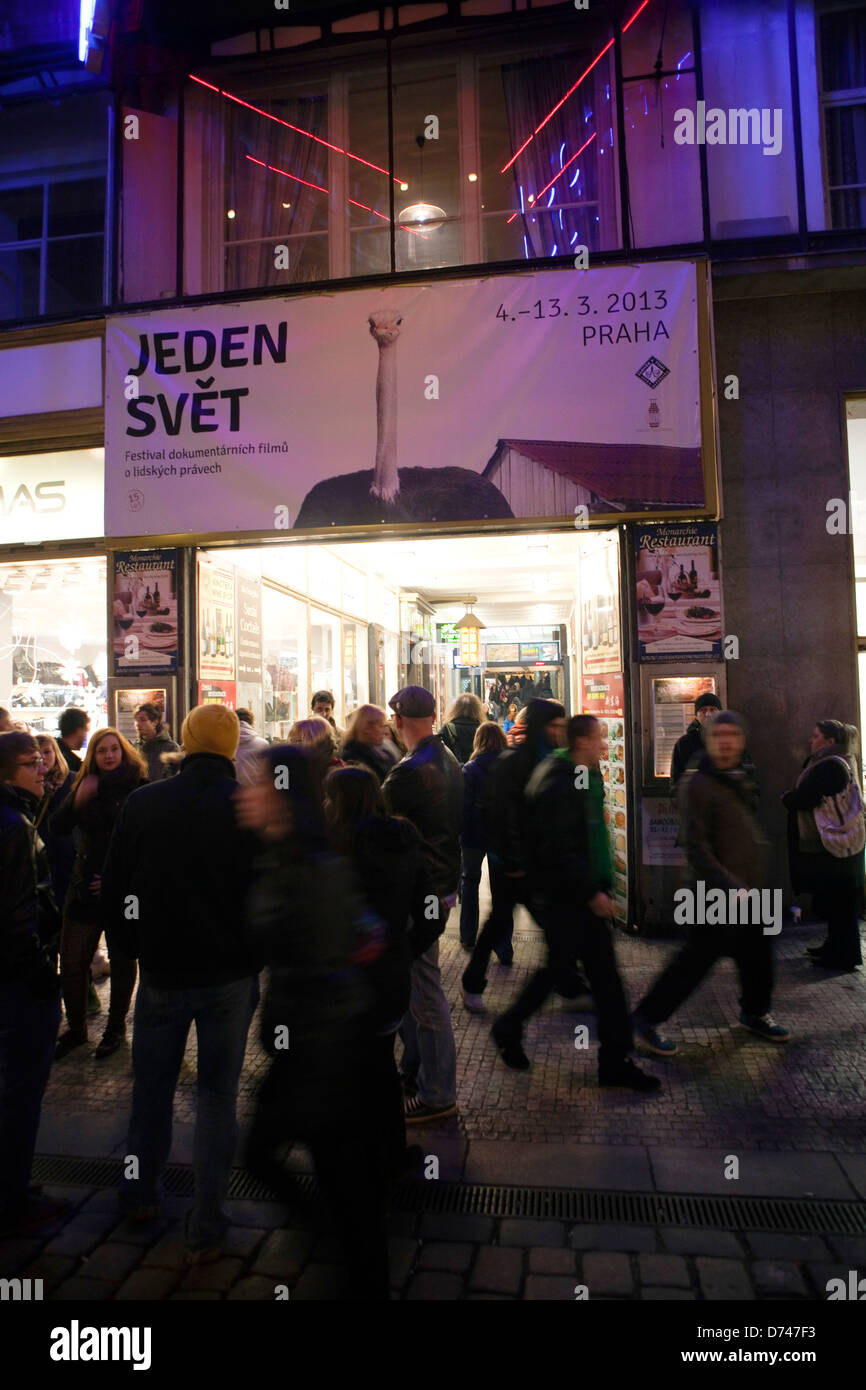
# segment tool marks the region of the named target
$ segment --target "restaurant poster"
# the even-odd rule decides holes
[[[718,551],[718,530],[715,522],[674,522],[648,526],[637,525],[634,530],[636,559],[635,569],[638,659],[643,662],[706,660],[721,661],[723,636]]]
[[[226,681],[234,683],[236,678],[235,641],[235,570],[223,570],[200,558],[198,569],[198,670],[201,681]]]
[[[118,551],[113,554],[113,675],[148,674],[176,674],[178,659],[178,595],[177,590],[178,552],[174,548],[142,551]]]
[[[642,801],[642,864],[649,866],[682,866],[686,861],[685,853],[676,845],[679,824],[677,797],[659,797],[643,796]]]
[[[198,682],[198,691],[197,704],[222,704],[233,711],[236,707],[236,686],[234,682],[209,680]]]
[[[652,741],[653,777],[669,780],[674,747],[679,738],[685,734],[694,718],[694,703],[699,696],[705,694],[717,694],[715,677],[693,677],[653,678],[651,685],[652,717]]]
[[[581,712],[602,717],[608,715],[624,716],[624,675],[620,672],[602,676],[583,675],[583,682]]]

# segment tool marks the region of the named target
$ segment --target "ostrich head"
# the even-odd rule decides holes
[[[395,341],[399,335],[402,322],[402,314],[397,310],[383,311],[372,312],[368,319],[370,332],[380,347],[389,346]]]

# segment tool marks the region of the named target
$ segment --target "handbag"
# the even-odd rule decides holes
[[[852,777],[843,791],[825,796],[814,812],[815,823],[823,846],[834,857],[842,859],[852,857],[861,852],[866,844],[866,824],[861,796],[856,780]],[[834,758],[840,763],[850,771],[842,758]]]

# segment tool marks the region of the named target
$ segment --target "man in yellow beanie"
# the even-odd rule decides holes
[[[135,1011],[132,1056],[134,1082],[127,1154],[137,1158],[137,1167],[121,1184],[121,1205],[133,1220],[148,1221],[158,1217],[162,1167],[170,1151],[175,1088],[191,1024],[195,1021],[198,1046],[197,1113],[194,1146],[195,1201],[185,1224],[189,1264],[218,1259],[229,1222],[224,1206],[237,1135],[236,1100],[249,1026],[258,1000],[258,965],[249,952],[243,933],[245,905],[256,847],[255,837],[237,827],[233,805],[239,722],[235,713],[221,704],[194,707],[182,725],[183,760],[177,777],[148,785],[129,796],[117,822],[103,874],[102,897],[107,919],[121,948],[140,960],[140,982]]]

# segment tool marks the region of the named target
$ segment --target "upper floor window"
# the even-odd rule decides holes
[[[826,7],[819,17],[819,52],[826,184],[831,226],[835,228],[858,228],[866,225],[866,13],[862,6]]]
[[[98,310],[105,302],[104,280],[107,132],[104,97],[74,99],[54,107],[32,102],[0,111],[0,319],[30,318]]]

